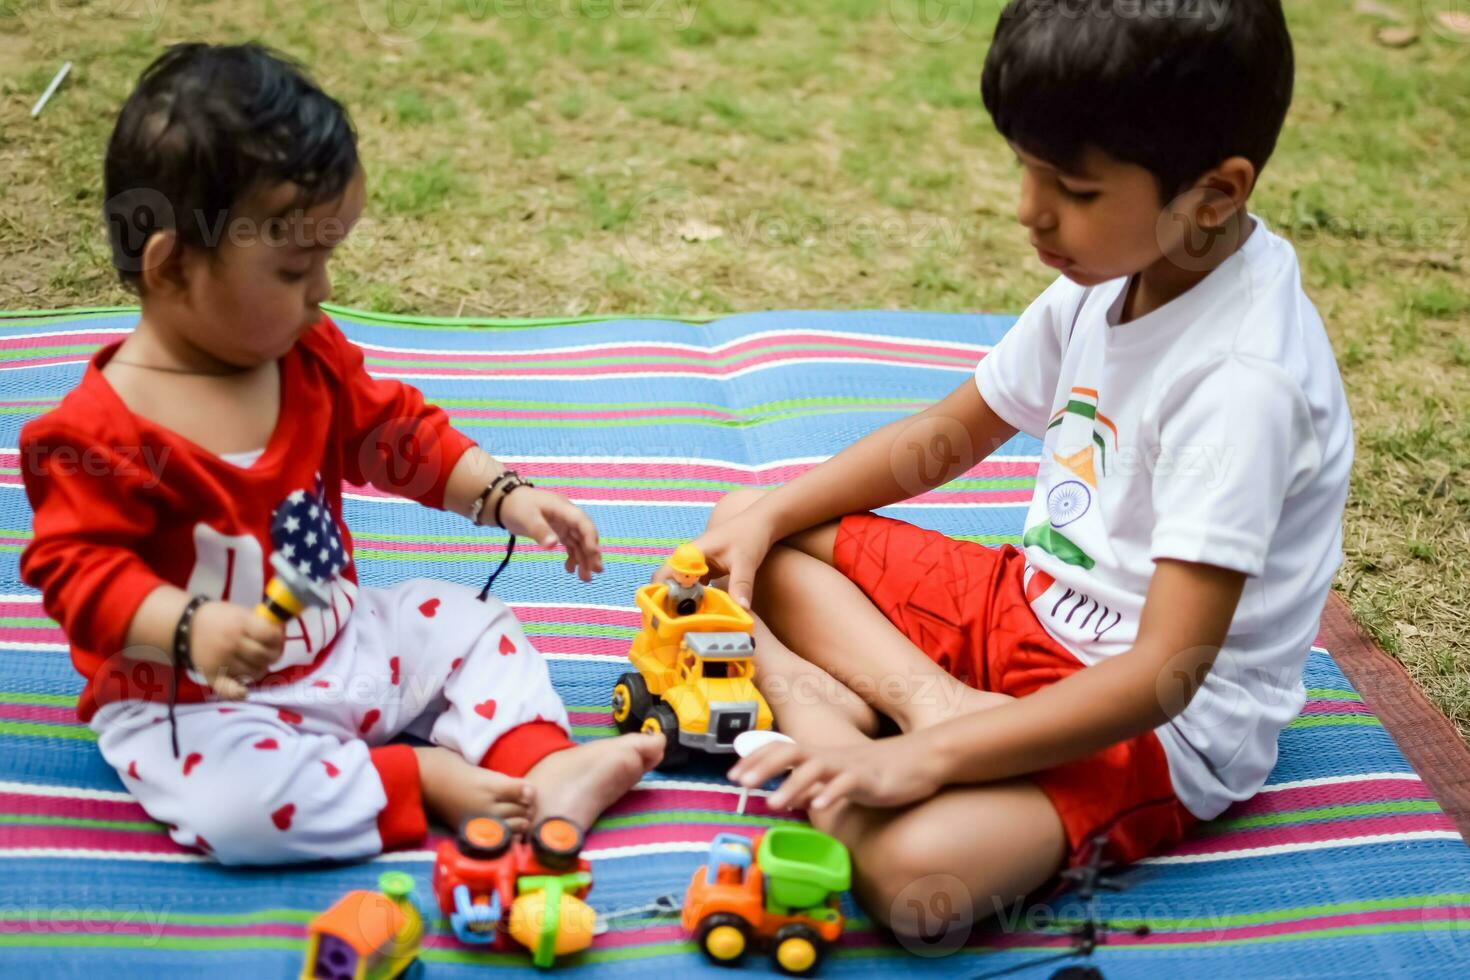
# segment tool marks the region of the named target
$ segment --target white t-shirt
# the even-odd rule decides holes
[[[1044,441],[1038,481],[1025,523],[1026,587],[1032,608],[1047,631],[1087,665],[1131,649],[1156,558],[1169,558],[1235,569],[1249,576],[1224,645],[1203,685],[1182,713],[1156,731],[1168,758],[1175,793],[1202,820],[1259,791],[1276,761],[1278,733],[1298,714],[1306,698],[1301,675],[1341,553],[1341,524],[1353,451],[1352,423],[1335,359],[1319,315],[1303,291],[1294,249],[1259,220],[1239,250],[1185,294],[1147,315],[1119,325],[1127,278],[1084,289],[1062,276],[1047,289],[976,368],[976,385],[988,405],[1009,424]]]

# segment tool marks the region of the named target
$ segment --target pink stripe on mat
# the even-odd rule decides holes
[[[851,347],[880,352],[914,353],[957,358],[978,357],[982,352],[950,345],[886,340],[855,336],[836,336],[808,333],[783,333],[742,340],[713,348],[652,342],[595,346],[591,345],[583,349],[546,351],[536,350],[423,350],[401,351],[368,344],[358,345],[373,358],[391,359],[451,361],[462,360],[544,360],[553,362],[599,357],[663,357],[725,359],[741,354],[766,350],[774,346]]]
[[[1297,788],[1259,794],[1251,799],[1234,805],[1224,814],[1228,818],[1251,816],[1267,813],[1275,813],[1316,807],[1380,802],[1394,800],[1418,800],[1429,801],[1433,798],[1421,782],[1413,780],[1362,779],[1349,782]]]
[[[1449,830],[1455,831],[1455,825],[1443,812],[1364,816],[1360,818],[1336,817],[1319,821],[1270,828],[1238,830],[1186,840],[1168,852],[1168,856],[1202,855],[1250,849],[1391,834]]]

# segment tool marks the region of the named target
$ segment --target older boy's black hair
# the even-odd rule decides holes
[[[150,233],[172,228],[186,245],[212,250],[224,236],[231,208],[253,192],[284,182],[297,184],[301,191],[292,206],[306,208],[341,196],[358,166],[355,132],[343,106],[323,92],[298,66],[276,52],[256,43],[225,46],[188,43],[171,46],[144,71],[137,85],[121,109],[105,155],[105,215],[115,265],[125,285],[141,288],[142,249]]]
[[[1292,96],[1294,66],[1292,45],[1279,0],[1012,0],[1001,15],[985,63],[981,85],[984,102],[1000,133],[1025,151],[1063,169],[1075,169],[1086,147],[1092,146],[1117,159],[1142,166],[1158,178],[1161,201],[1170,200],[1223,160],[1236,155],[1250,159],[1259,174],[1273,151]]]

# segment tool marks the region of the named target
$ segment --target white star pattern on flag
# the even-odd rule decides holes
[[[273,514],[271,536],[273,548],[295,563],[302,573],[319,582],[332,582],[350,559],[343,546],[332,511],[326,504],[321,476],[317,473],[315,491],[296,490],[286,497]]]

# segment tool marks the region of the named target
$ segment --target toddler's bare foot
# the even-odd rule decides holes
[[[932,686],[934,690],[924,691],[921,686],[902,707],[902,711],[894,713],[894,718],[903,732],[932,727],[950,719],[994,707],[1014,699],[1011,695],[975,689],[956,680]]]
[[[472,765],[454,751],[437,746],[415,748],[419,766],[421,790],[425,808],[429,816],[455,831],[463,820],[471,816],[492,815],[505,819],[513,831],[523,830],[528,826],[531,809],[535,799],[535,791],[527,781]]]
[[[641,777],[663,758],[664,736],[632,733],[612,738],[600,739],[551,753],[538,762],[527,774],[526,781],[535,788],[534,819],[553,816],[568,817],[589,830],[603,811],[629,791]]]

